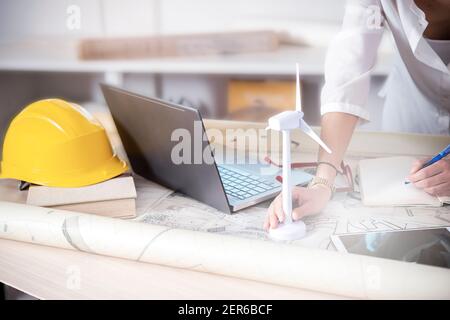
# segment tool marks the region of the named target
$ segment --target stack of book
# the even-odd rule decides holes
[[[116,218],[132,218],[136,216],[136,200],[137,194],[133,178],[130,174],[117,177],[101,183],[85,187],[77,188],[60,188],[32,185],[29,189],[26,202],[30,205],[87,213]]]

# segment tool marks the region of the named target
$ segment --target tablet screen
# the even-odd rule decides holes
[[[345,251],[351,253],[417,263],[441,267],[450,268],[450,228],[440,228],[413,230],[381,232],[375,232],[360,234],[337,235],[333,237],[333,241],[339,251]]]

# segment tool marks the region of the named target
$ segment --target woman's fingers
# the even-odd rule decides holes
[[[434,196],[450,196],[450,159],[443,159],[431,165],[418,171],[409,177],[410,181],[414,183],[415,186]]]
[[[274,202],[273,200],[268,209],[268,214],[266,216],[264,224],[264,229],[267,230],[269,229],[271,225],[271,221],[270,218],[275,214],[274,211]]]
[[[285,215],[284,217],[284,212],[282,206],[282,198],[280,193],[274,200],[271,204],[269,208],[269,210],[267,218],[268,220],[267,229],[273,229],[277,228],[279,223],[284,221]]]
[[[306,201],[311,197],[310,193],[308,189],[303,187],[299,187],[294,189],[293,188],[292,197],[293,201],[294,201],[299,205]]]
[[[276,212],[276,211],[278,207],[278,201],[280,196],[279,196],[273,200],[268,209],[268,213],[265,220],[264,225],[264,229],[267,230],[271,228],[276,228],[278,225],[278,215],[281,213]]]
[[[410,170],[410,175],[414,174],[415,173],[421,169],[424,163],[426,163],[427,159],[421,159],[423,160],[418,160],[414,161]]]
[[[320,212],[322,207],[326,204],[329,198],[328,194],[329,190],[325,188],[308,189],[308,188],[295,187],[293,190],[292,197],[294,201],[298,204],[298,207],[293,209],[292,214],[293,220],[297,220],[303,217],[303,216]],[[280,223],[284,222],[286,217],[283,208],[282,194],[280,194],[274,199],[269,207],[267,216],[264,223],[265,230],[277,228]]]
[[[447,165],[446,161],[439,161],[425,168],[421,169],[408,177],[409,181],[415,183],[420,181],[438,174],[446,170],[445,166],[447,166]]]
[[[281,194],[275,199],[274,204],[275,214],[277,217],[279,222],[283,222],[285,219],[285,215],[282,204],[282,198]]]
[[[450,182],[444,182],[444,183],[430,187],[426,188],[424,188],[424,191],[434,196],[450,196]]]
[[[277,216],[274,211],[272,215],[271,213],[269,216],[269,227],[270,229],[274,229],[278,227],[279,221]]]
[[[304,217],[313,213],[313,204],[311,201],[307,201],[300,206],[294,209],[292,213],[292,216],[295,221],[296,221]]]
[[[265,230],[277,228],[278,224],[284,222],[285,218],[285,214],[283,208],[282,200],[282,196],[280,193],[272,202],[268,210],[268,214],[263,225]]]
[[[419,188],[424,189],[428,189],[442,184],[448,182],[450,177],[450,173],[446,172],[442,172],[440,173],[416,182],[414,182],[414,185]]]
[[[299,206],[293,210],[293,219],[298,220],[308,215],[316,214],[320,212],[324,209],[330,198],[332,193],[329,187],[320,185],[318,185],[308,189],[305,189],[301,196],[301,201],[299,201]]]

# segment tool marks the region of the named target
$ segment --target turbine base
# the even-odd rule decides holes
[[[271,239],[281,241],[298,240],[302,238],[306,235],[306,224],[301,220],[286,224],[281,224],[275,229],[269,229],[269,235]]]

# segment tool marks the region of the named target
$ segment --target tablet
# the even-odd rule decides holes
[[[375,232],[363,233],[334,235],[330,238],[338,251],[343,252],[370,256],[396,260],[423,264],[446,268],[450,268],[450,227],[442,227],[438,228],[418,229],[392,231]]]

